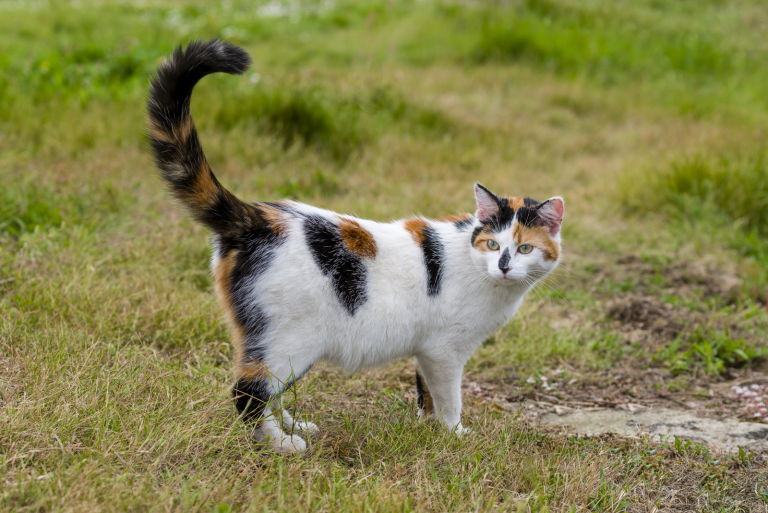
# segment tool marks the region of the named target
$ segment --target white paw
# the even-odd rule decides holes
[[[313,434],[319,432],[319,429],[317,425],[311,422],[301,422],[297,421],[294,423],[294,427],[301,432],[309,434]]]
[[[288,435],[278,428],[266,423],[254,430],[254,438],[265,445],[268,450],[279,453],[291,453],[300,452],[306,450],[306,442],[300,437],[296,435]]]
[[[282,453],[292,453],[305,451],[307,447],[306,442],[300,437],[296,435],[289,435],[283,437],[274,443],[270,441],[267,442],[269,448],[275,452]]]
[[[460,437],[472,434],[473,432],[471,428],[466,428],[461,425],[461,423],[459,423],[453,430],[453,434]]]

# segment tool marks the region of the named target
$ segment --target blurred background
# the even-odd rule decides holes
[[[0,430],[0,461],[8,482],[23,483],[2,497],[5,507],[63,508],[66,493],[80,507],[155,508],[168,499],[168,509],[249,503],[259,497],[281,497],[294,507],[305,499],[320,511],[331,507],[327,486],[351,491],[340,510],[367,496],[384,509],[406,504],[438,509],[429,497],[452,490],[455,508],[495,504],[506,496],[480,479],[463,488],[450,488],[452,474],[418,460],[407,467],[417,491],[402,483],[394,470],[355,489],[346,458],[395,463],[403,455],[394,442],[377,445],[339,417],[313,457],[288,467],[299,473],[320,464],[327,476],[304,486],[321,502],[272,479],[276,468],[238,452],[244,474],[264,477],[259,489],[241,475],[223,489],[208,479],[231,467],[225,448],[245,444],[228,403],[230,349],[209,276],[207,234],[169,201],[151,163],[145,131],[145,100],[152,71],[175,47],[197,39],[222,38],[247,48],[255,64],[244,77],[209,76],[197,86],[191,106],[204,149],[219,180],[244,200],[289,198],[383,222],[415,214],[434,216],[474,210],[473,183],[480,182],[499,194],[565,198],[564,264],[551,280],[532,291],[518,317],[486,341],[467,366],[468,397],[489,398],[499,386],[505,398],[556,401],[632,400],[674,392],[682,403],[703,394],[714,399],[700,407],[758,421],[768,417],[755,403],[718,400],[711,387],[765,378],[768,349],[768,167],[765,144],[768,109],[768,11],[760,0],[266,1],[44,1],[0,0],[0,338],[2,402],[7,421]],[[536,455],[527,475],[518,464],[528,439],[515,454],[503,453],[487,480],[528,497],[527,507],[602,504],[605,497],[628,497],[638,505],[646,499],[621,487],[622,467],[595,448],[577,469]],[[402,427],[413,403],[410,363],[400,362],[370,376],[385,399],[371,399],[374,410],[355,410],[382,441]],[[368,397],[368,377],[351,378],[320,368],[306,379],[309,410],[336,411],[350,397]],[[604,496],[581,486],[580,472],[596,472],[599,466],[608,474]],[[490,468],[470,454],[473,449],[456,447],[453,455],[469,468]],[[536,480],[555,469],[573,481]],[[60,447],[63,453],[31,454],[42,446]],[[468,416],[482,433],[479,409]]]

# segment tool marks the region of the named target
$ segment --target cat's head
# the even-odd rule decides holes
[[[478,183],[474,186],[477,205],[476,217],[478,221],[474,227],[471,240],[473,261],[480,267],[486,269],[493,279],[512,284],[531,284],[544,276],[556,268],[560,259],[561,227],[564,210],[564,200],[560,197],[553,197],[543,202],[521,197],[499,197]]]

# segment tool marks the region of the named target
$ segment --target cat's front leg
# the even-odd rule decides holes
[[[417,359],[418,364],[417,377],[417,383],[423,378],[421,385],[423,400],[420,405],[421,415],[430,415],[440,421],[448,430],[460,435],[470,432],[461,425],[462,400],[461,395],[461,379],[463,372],[463,364],[457,363],[455,359],[449,357],[420,355]]]

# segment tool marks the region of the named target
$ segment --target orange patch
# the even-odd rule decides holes
[[[233,303],[230,292],[231,277],[239,251],[233,250],[217,261],[213,269],[216,293],[220,303],[224,308],[227,321],[231,328],[232,334],[232,341],[235,351],[235,371],[237,378],[251,381],[268,377],[268,372],[261,362],[251,359],[245,359],[245,331],[236,321]]]
[[[558,244],[549,236],[549,229],[543,226],[535,227],[527,227],[515,222],[515,228],[513,232],[513,238],[517,244],[529,244],[544,251],[544,258],[547,260],[558,260],[560,252]]]
[[[425,238],[424,229],[428,226],[428,222],[424,219],[418,218],[413,219],[409,219],[404,222],[404,226],[405,230],[409,232],[416,243],[420,246],[422,246]]]
[[[194,129],[194,124],[191,116],[187,115],[174,127],[174,131],[178,141],[181,143],[185,143]]]
[[[269,225],[270,229],[278,235],[282,237],[287,236],[290,226],[291,216],[279,209],[270,205],[259,203],[258,208],[262,215]]]
[[[150,119],[148,129],[149,127],[149,135],[154,139],[170,144],[175,144],[176,142],[174,136],[166,131],[161,127],[153,120]]]
[[[490,229],[487,225],[476,237],[474,243],[474,247],[479,251],[484,252],[488,252],[493,251],[488,247],[487,242],[490,240],[496,240],[494,235]]]
[[[511,208],[515,210],[525,207],[524,198],[522,197],[508,197],[507,199]]]
[[[340,224],[340,234],[347,249],[352,252],[363,258],[375,258],[377,251],[377,246],[375,240],[370,232],[361,227],[356,220],[344,218],[339,218]]]
[[[435,219],[438,222],[446,222],[455,223],[466,220],[471,219],[473,216],[467,213],[460,213],[462,214],[442,216]]]
[[[172,131],[169,132],[163,128],[154,120],[150,120],[149,125],[149,132],[151,137],[169,144],[182,144],[186,142],[194,128],[194,124],[191,116],[187,115],[177,124],[172,127]]]
[[[215,202],[218,192],[218,187],[214,179],[209,166],[206,160],[202,159],[200,164],[200,168],[196,179],[191,191],[185,191],[188,196],[188,200],[192,205],[195,210],[203,210],[208,208]]]

